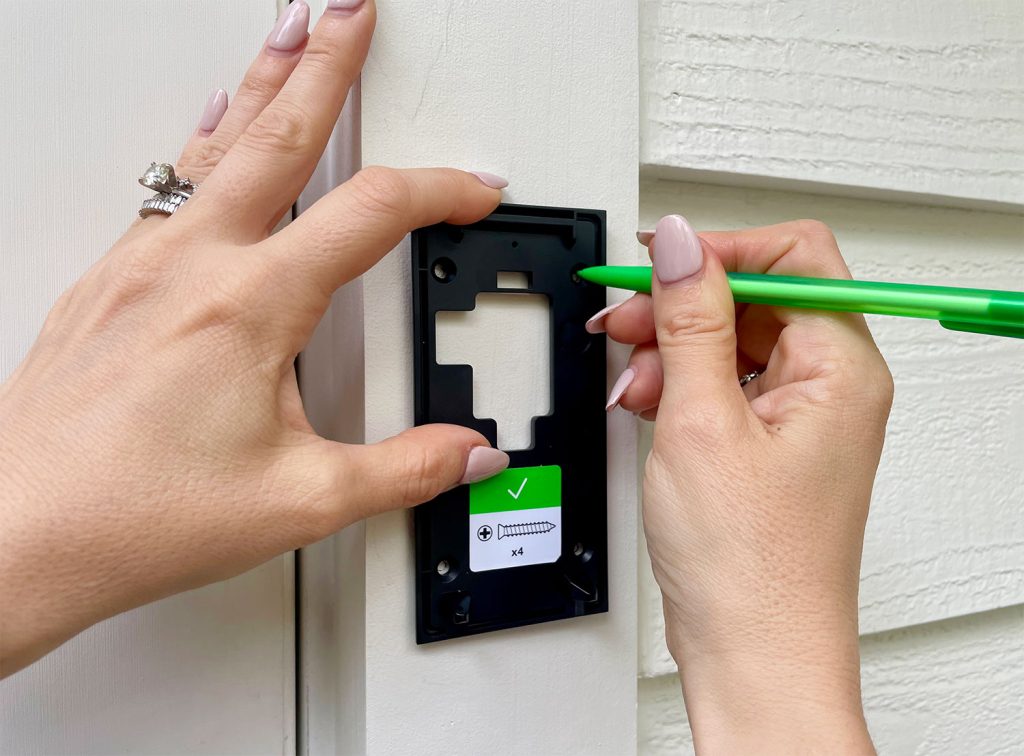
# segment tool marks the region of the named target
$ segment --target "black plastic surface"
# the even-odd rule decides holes
[[[605,402],[605,338],[585,333],[585,321],[605,305],[604,289],[574,278],[573,271],[605,262],[605,211],[501,204],[491,216],[471,226],[439,225],[415,231],[412,237],[415,424],[438,422],[459,424],[475,429],[496,444],[496,422],[473,416],[472,369],[470,365],[437,365],[435,316],[438,311],[474,310],[478,292],[510,292],[497,287],[497,272],[526,272],[530,288],[523,293],[547,295],[551,306],[551,414],[533,419],[533,448],[510,452],[511,466],[558,465],[562,468],[562,553],[557,562],[474,573],[469,570],[469,486],[461,486],[415,509],[417,643],[425,643],[517,626],[607,611],[606,419]],[[447,561],[447,574],[440,575],[436,566]]]

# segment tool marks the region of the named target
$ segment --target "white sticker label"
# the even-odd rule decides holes
[[[546,508],[470,515],[470,569],[475,572],[557,561],[561,553],[561,507]]]

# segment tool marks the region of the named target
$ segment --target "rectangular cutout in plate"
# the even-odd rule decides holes
[[[602,612],[608,610],[607,573],[605,338],[585,332],[586,320],[605,305],[604,289],[579,280],[576,270],[605,262],[604,211],[509,205],[501,205],[490,217],[469,226],[436,225],[413,232],[412,244],[415,423],[444,422],[473,428],[511,456],[510,469],[490,480],[454,489],[415,509],[417,643],[426,643],[511,627]],[[516,315],[532,314],[538,300],[547,302],[547,316],[518,332]],[[514,440],[510,442],[493,415],[512,418]],[[551,385],[546,397],[537,386]],[[533,442],[516,449],[530,436]]]
[[[507,271],[498,271],[497,276],[497,288],[502,289],[519,289],[528,290],[530,287],[530,278],[528,274],[523,272]]]
[[[441,311],[436,314],[436,359],[438,364],[469,364],[472,368],[473,415],[477,418],[491,418],[497,423],[496,438],[497,447],[506,451],[527,449],[533,446],[532,418],[549,414],[551,406],[551,315],[547,297],[525,293],[482,293],[477,296],[474,309],[467,311]]]

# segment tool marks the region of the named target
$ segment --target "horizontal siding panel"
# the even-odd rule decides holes
[[[1024,16],[1016,0],[970,3],[947,0],[932,4],[866,3],[811,3],[801,0],[764,3],[753,0],[643,0],[641,7],[641,162],[655,173],[700,172],[778,179],[919,194],[973,202],[1024,204]]]

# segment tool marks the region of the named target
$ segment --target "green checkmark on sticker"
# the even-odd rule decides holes
[[[546,465],[517,468],[510,468],[489,479],[470,485],[469,495],[471,515],[561,506],[561,468],[556,465]]]

